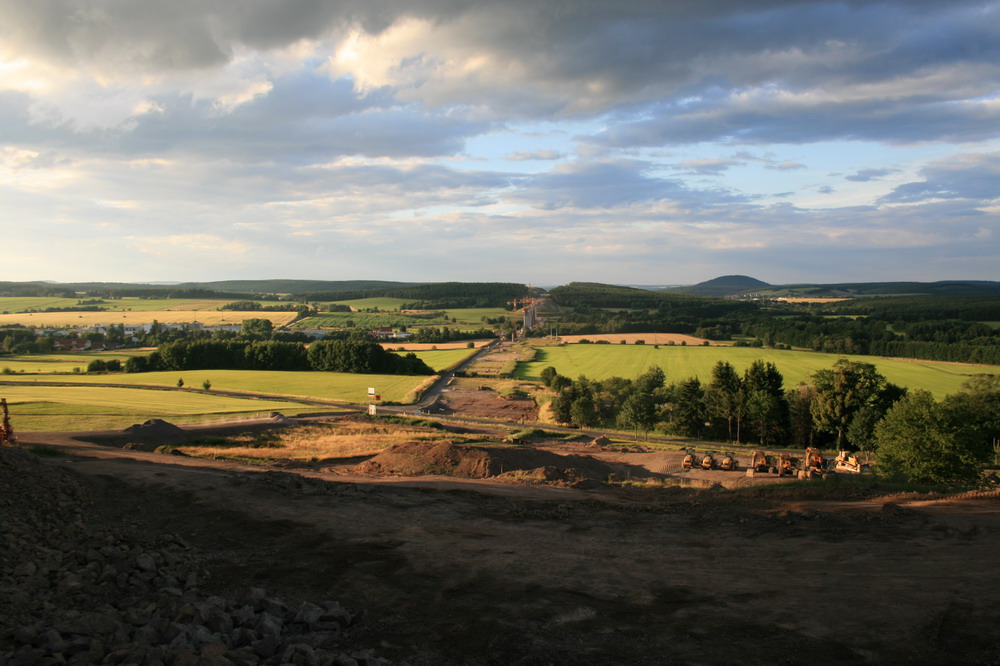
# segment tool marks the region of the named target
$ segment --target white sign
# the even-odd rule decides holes
[[[370,397],[374,397],[376,395],[376,391],[374,387],[369,387],[368,390],[368,394]]]
[[[376,415],[376,409],[377,409],[375,404],[370,404],[368,407],[368,413],[371,417]]]

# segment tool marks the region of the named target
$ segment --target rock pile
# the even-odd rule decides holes
[[[86,508],[93,500],[93,487],[83,478],[20,449],[0,448],[0,609],[0,666],[47,664],[299,664],[378,665],[390,663],[366,651],[347,654],[338,649],[355,618],[336,601],[290,605],[257,587],[227,597],[210,596],[200,588],[207,574],[199,566],[199,553],[180,536],[167,534],[147,543],[114,525],[88,525]]]

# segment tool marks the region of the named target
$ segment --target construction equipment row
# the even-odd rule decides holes
[[[870,464],[861,462],[856,455],[848,451],[840,451],[837,457],[832,459],[826,459],[818,448],[811,447],[806,449],[803,457],[794,456],[787,451],[768,455],[762,450],[754,450],[745,469],[747,477],[754,477],[761,474],[769,474],[784,477],[788,476],[800,479],[819,478],[826,478],[829,474],[839,472],[844,473],[861,474],[870,472]],[[720,457],[712,450],[700,455],[690,448],[682,460],[682,470],[694,469],[736,471],[740,469],[739,461],[731,451]]]

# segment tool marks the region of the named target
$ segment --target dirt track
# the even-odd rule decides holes
[[[228,463],[105,448],[43,433],[23,439],[66,446],[77,455],[50,463],[104,478],[112,489],[101,512],[105,520],[129,520],[143,530],[176,532],[206,552],[213,585],[222,590],[262,584],[290,598],[333,598],[368,613],[357,643],[391,659],[417,664],[775,663],[996,663],[1000,658],[998,594],[1000,590],[1000,504],[994,499],[959,502],[854,500],[848,497],[812,501],[789,490],[785,499],[766,499],[754,494],[662,488],[649,490],[524,487],[448,479],[341,480],[320,470],[253,471]]]

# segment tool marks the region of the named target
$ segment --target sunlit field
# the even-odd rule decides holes
[[[403,402],[410,393],[426,380],[426,376],[382,375],[370,375],[305,371],[193,370],[127,374],[119,373],[104,375],[70,375],[52,376],[53,380],[83,384],[108,383],[127,385],[145,385],[176,388],[178,380],[183,380],[185,387],[200,388],[207,379],[213,390],[269,394],[281,396],[361,403],[367,402],[367,387],[375,387],[385,401]],[[9,375],[0,379],[23,383],[46,380],[45,376]]]
[[[129,356],[145,355],[151,352],[151,349],[135,349],[110,351],[14,355],[0,357],[0,369],[4,374],[11,373],[70,373],[76,371],[85,372],[88,364],[94,360],[119,360],[124,363]]]
[[[292,412],[315,411],[315,407],[299,403],[267,400],[245,399],[195,392],[99,387],[85,385],[52,387],[21,384],[0,386],[0,395],[7,399],[15,432],[75,430],[119,429],[153,418],[160,418],[177,423],[190,423],[265,417],[272,411]]]
[[[90,327],[96,324],[111,325],[128,324],[135,325],[148,324],[156,321],[162,324],[199,323],[208,326],[227,324],[240,324],[246,319],[257,318],[270,320],[276,327],[284,325],[292,321],[296,316],[296,312],[243,312],[208,310],[186,310],[172,309],[166,310],[96,312],[68,312],[0,314],[0,327],[17,324],[42,328],[57,328]]]
[[[541,347],[534,362],[519,364],[516,377],[536,381],[544,367],[552,366],[561,374],[574,379],[581,375],[600,380],[613,376],[633,378],[654,364],[664,369],[668,383],[697,376],[702,382],[710,381],[712,368],[719,360],[728,361],[741,373],[756,359],[774,363],[782,374],[786,389],[808,380],[811,374],[819,369],[830,368],[840,357],[874,364],[889,381],[908,388],[923,388],[939,398],[958,391],[968,376],[981,373],[1000,373],[1000,367],[942,363],[938,362],[804,352],[741,347],[701,347],[677,346],[620,345],[575,344],[556,347]]]

